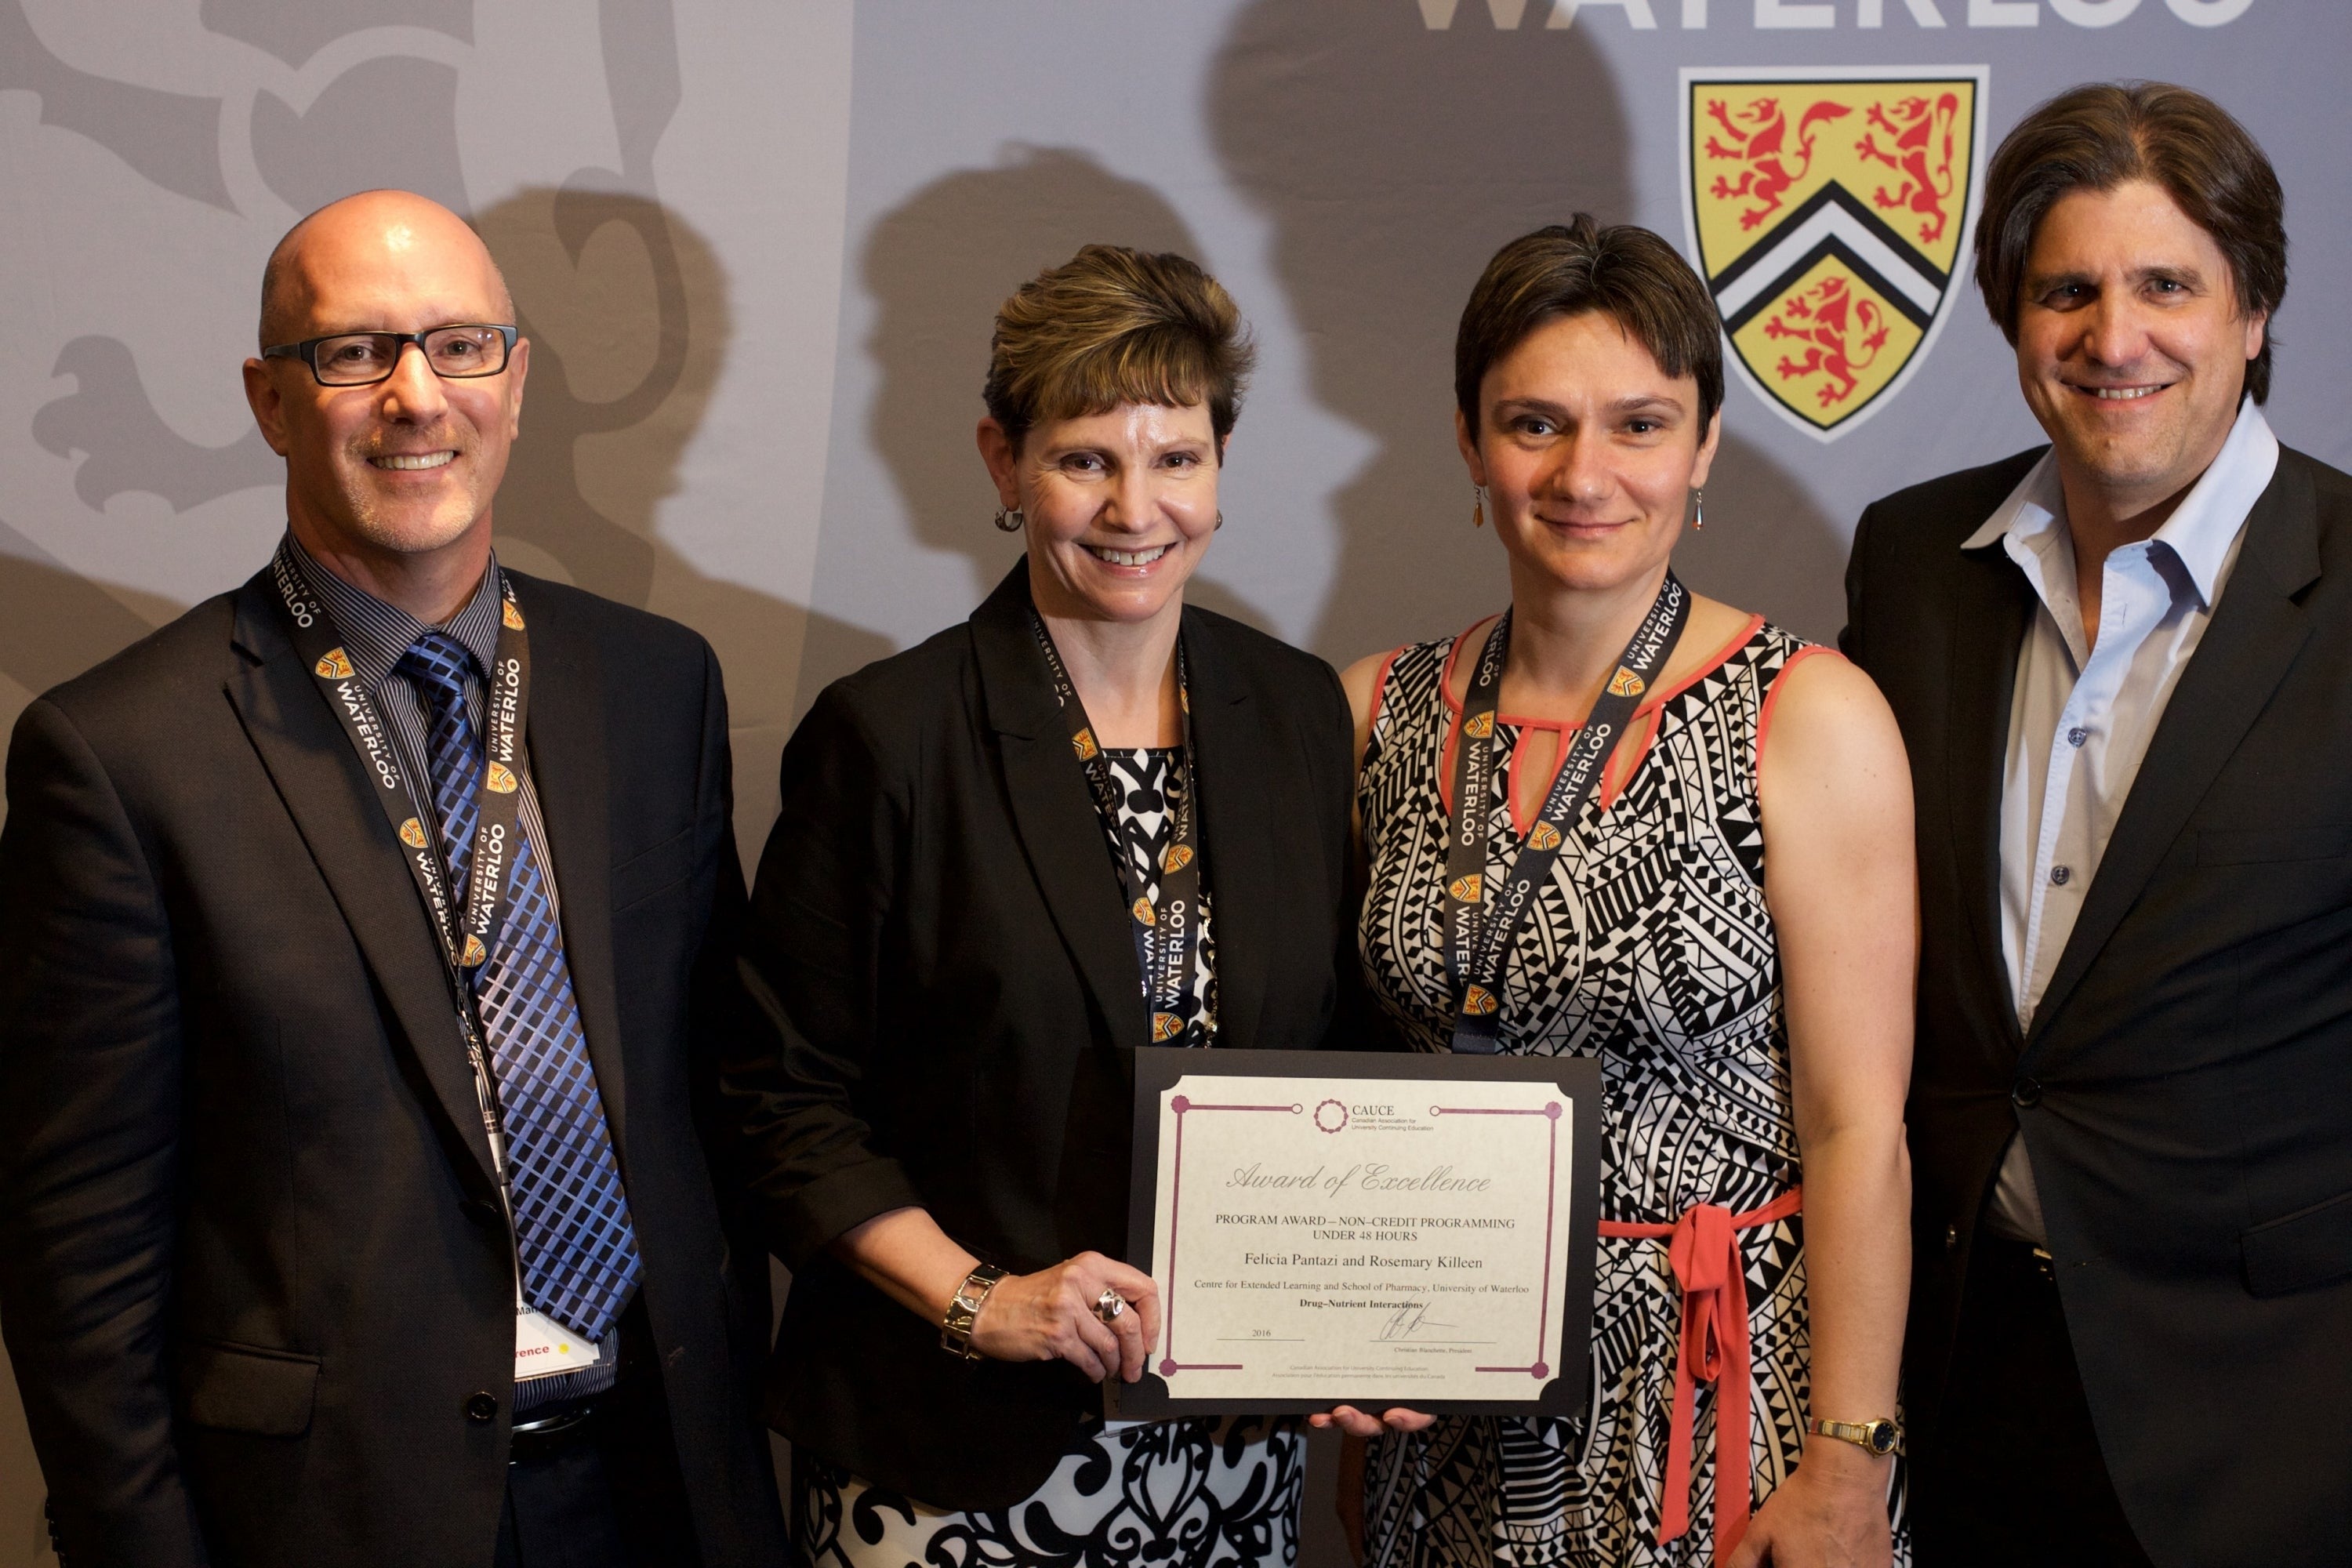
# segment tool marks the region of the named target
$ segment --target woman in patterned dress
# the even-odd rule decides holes
[[[1460,800],[1487,818],[1482,891],[1454,879],[1466,945],[1523,855],[1555,854],[1516,931],[1499,931],[1499,1049],[1599,1057],[1604,1081],[1601,1221],[1588,1409],[1576,1420],[1335,1412],[1350,1434],[1371,1438],[1356,1503],[1370,1564],[1855,1564],[1908,1562],[1891,1455],[1899,1355],[1908,1279],[1907,1167],[1902,1121],[1910,1051],[1915,909],[1908,771],[1894,721],[1870,681],[1841,658],[1729,605],[1687,595],[1686,620],[1652,680],[1629,679],[1635,635],[1680,601],[1668,565],[1716,454],[1723,383],[1718,320],[1705,288],[1668,244],[1638,227],[1601,228],[1582,215],[1505,247],[1474,291],[1456,342],[1457,441],[1510,569],[1509,616],[1360,663],[1344,677],[1357,721],[1359,824],[1370,884],[1359,933],[1366,973],[1386,1015],[1417,1049],[1448,1050],[1473,993],[1448,977],[1448,855]],[[1576,806],[1553,791],[1556,772],[1605,689],[1637,701],[1593,787]],[[1814,1416],[1856,1430],[1808,1436]]]
[[[1139,1376],[1160,1322],[1152,1279],[1124,1263],[1132,1112],[1121,1053],[1147,1044],[1275,1048],[1319,1047],[1338,998],[1350,784],[1347,702],[1328,664],[1182,600],[1218,525],[1217,480],[1250,353],[1231,298],[1185,258],[1091,246],[1016,292],[999,312],[979,437],[1006,531],[1024,532],[1027,552],[968,622],[828,687],[784,752],[781,816],[762,858],[744,949],[763,1046],[730,1067],[773,1248],[795,1274],[767,1387],[770,1421],[794,1443],[794,1560],[815,1568],[1286,1564],[1295,1561],[1306,1458],[1297,1423],[1253,1418],[1106,1424],[1100,1382]]]

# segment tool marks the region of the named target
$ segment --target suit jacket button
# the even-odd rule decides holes
[[[1958,1232],[1956,1225],[1948,1225],[1943,1238],[1944,1247],[1947,1251],[1956,1250],[1959,1240]]]
[[[2023,1078],[2013,1088],[2011,1098],[2014,1105],[2021,1109],[2032,1108],[2040,1102],[2042,1092],[2042,1086],[2032,1078]]]
[[[488,1423],[494,1419],[498,1412],[499,1403],[496,1397],[486,1390],[469,1394],[464,1402],[464,1411],[468,1419],[480,1423]]]

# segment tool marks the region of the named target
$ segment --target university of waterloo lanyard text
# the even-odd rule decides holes
[[[1199,790],[1181,642],[1176,654],[1182,748],[1168,779],[1172,833],[1160,859],[1162,906],[1155,912],[1145,879],[1123,848],[1117,858],[1128,897],[1130,923],[1151,1018],[1150,1043],[1160,1046],[1180,1038],[1186,1028],[1181,1005],[1194,990],[1199,962],[1201,888],[1197,810]],[[1058,703],[1072,727],[1071,744],[1108,824],[1117,826],[1119,791],[1073,683],[1041,616],[1033,612],[1033,630],[1047,664]],[[1184,787],[1180,794],[1173,787],[1176,766],[1185,770]]]
[[[1572,831],[1638,706],[1665,665],[1689,616],[1690,595],[1671,572],[1582,727],[1570,737],[1553,784],[1506,883],[1490,909],[1481,910],[1486,882],[1496,719],[1512,618],[1507,610],[1489,633],[1465,697],[1453,783],[1453,818],[1444,893],[1443,940],[1448,981],[1455,998],[1453,1050],[1491,1055],[1499,1051],[1501,974],[1516,935],[1549,877],[1566,835]]]
[[[510,870],[518,853],[521,755],[527,723],[530,663],[523,617],[503,579],[500,626],[486,705],[485,767],[477,786],[477,826],[462,908],[453,900],[436,819],[419,803],[432,798],[429,783],[421,796],[401,763],[386,722],[339,641],[324,602],[313,592],[286,552],[273,564],[273,577],[289,616],[296,650],[309,666],[364,766],[373,795],[395,835],[436,933],[472,1068],[493,1162],[503,1179],[504,1150],[488,1052],[473,1004],[472,984],[511,907]]]

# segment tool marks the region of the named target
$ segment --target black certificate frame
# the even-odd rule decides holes
[[[1599,1197],[1601,1065],[1596,1058],[1454,1054],[1139,1047],[1135,1052],[1134,1130],[1127,1262],[1149,1275],[1155,1257],[1160,1097],[1189,1072],[1237,1077],[1330,1078],[1335,1083],[1379,1079],[1544,1083],[1564,1094],[1570,1130],[1570,1173],[1572,1212],[1585,1218],[1570,1225],[1559,1334],[1539,1396],[1526,1400],[1466,1399],[1414,1401],[1411,1407],[1434,1414],[1494,1413],[1570,1417],[1584,1410],[1590,1371]],[[1313,1413],[1344,1403],[1376,1411],[1399,1405],[1396,1398],[1256,1400],[1172,1397],[1166,1381],[1148,1363],[1140,1380],[1130,1384],[1113,1378],[1105,1384],[1105,1415],[1113,1420],[1159,1419],[1239,1413],[1274,1415]]]

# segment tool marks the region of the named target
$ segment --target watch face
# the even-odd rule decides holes
[[[1892,1420],[1881,1419],[1870,1424],[1867,1429],[1867,1442],[1872,1452],[1881,1455],[1892,1453],[1898,1440],[1898,1431]]]

